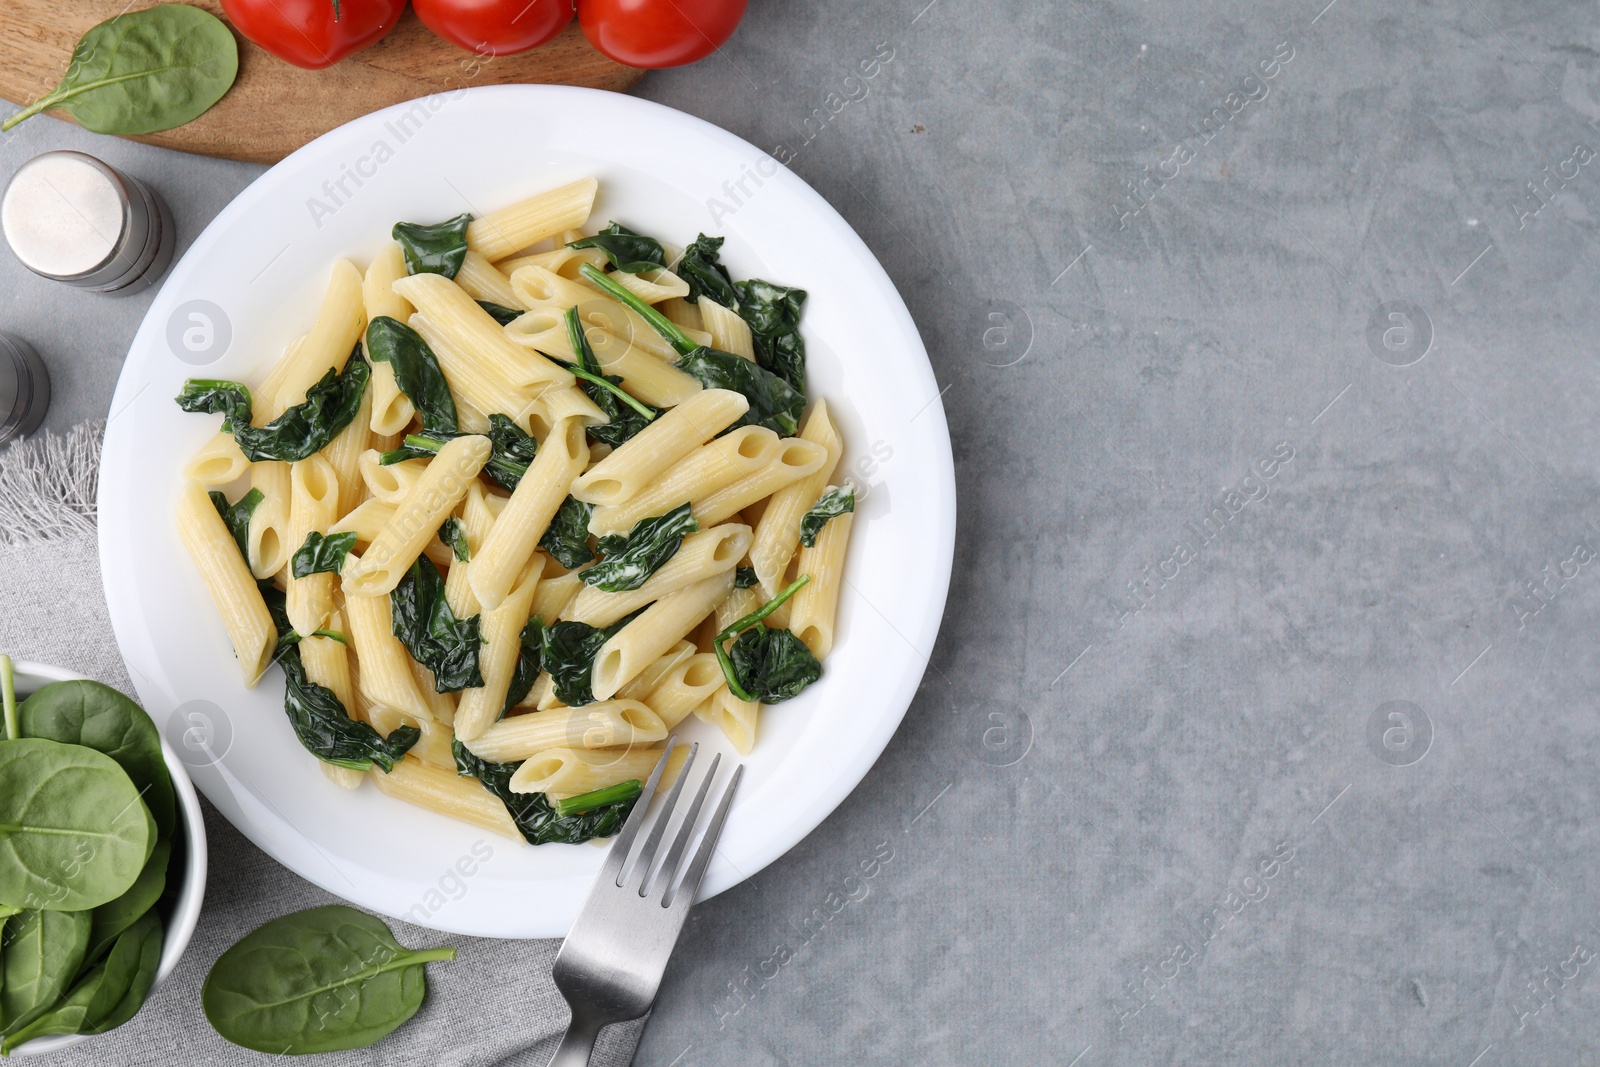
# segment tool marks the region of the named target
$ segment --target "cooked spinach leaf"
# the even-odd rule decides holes
[[[220,1035],[236,1045],[279,1056],[339,1051],[370,1046],[409,1020],[420,1008],[426,992],[425,963],[453,960],[457,950],[447,947],[416,951],[401,946],[383,921],[344,905],[324,905],[272,920],[238,941],[215,961],[202,986],[202,1005],[207,1019]]]
[[[515,490],[537,451],[537,440],[524,432],[507,416],[499,414],[489,415],[491,454],[481,473],[508,490]],[[399,448],[380,454],[380,464],[387,465],[418,458],[430,458],[439,452],[449,440],[466,435],[440,431],[407,435]]]
[[[828,487],[813,506],[803,515],[800,526],[800,543],[806,547],[814,547],[816,539],[822,528],[828,521],[840,515],[855,512],[855,487],[851,482],[841,486]]]
[[[642,520],[623,538],[608,537],[602,542],[604,555],[600,562],[582,573],[582,582],[606,592],[616,593],[636,590],[677,552],[685,536],[698,530],[698,523],[692,514],[691,505],[686,502],[666,514]]]
[[[783,436],[793,436],[805,406],[805,394],[795,389],[785,380],[751,361],[737,355],[697,345],[680,327],[603,273],[585,263],[579,273],[609,295],[640,315],[681,354],[676,367],[697,379],[706,387],[736,390],[747,397],[750,408],[735,426],[750,424],[764,426]]]
[[[736,283],[740,299],[738,312],[750,328],[758,364],[766,370],[782,378],[794,389],[803,393],[805,389],[805,346],[799,328],[802,307],[807,295],[806,291],[778,285],[758,279]]]
[[[248,390],[241,385],[205,380],[189,380],[176,400],[184,411],[225,414],[224,428],[233,435],[243,455],[253,462],[302,460],[322,449],[354,419],[370,376],[370,367],[360,355],[359,344],[348,360],[342,373],[330,368],[323,378],[308,390],[306,402],[293,406],[263,428],[249,424],[252,413]],[[220,388],[231,384],[237,388]]]
[[[758,584],[759,579],[754,568],[746,567],[738,567],[735,571],[735,589],[751,588]]]
[[[568,569],[574,569],[594,559],[594,553],[590,548],[588,527],[594,506],[577,500],[569,495],[563,502],[540,541],[540,547]]]
[[[475,302],[500,325],[506,325],[525,314],[521,310],[504,306],[490,301],[479,300]]]
[[[545,627],[542,635],[541,656],[542,669],[551,674],[557,697],[569,707],[579,707],[593,702],[592,669],[596,655],[603,645],[645,609],[641,608],[606,628],[599,629],[578,621],[560,621]]]
[[[423,434],[454,433],[459,429],[457,409],[447,381],[435,355],[420,334],[407,325],[391,317],[379,316],[371,321],[366,332],[366,349],[371,360],[390,364],[394,372],[396,384],[411,402],[421,418]]]
[[[713,301],[735,311],[739,310],[739,299],[728,272],[720,262],[720,249],[724,242],[722,237],[709,237],[701,233],[685,251],[675,271],[689,285],[689,292],[685,298],[689,303],[697,303],[702,294],[709,295]]]
[[[464,262],[468,249],[466,235],[472,216],[467,212],[453,218],[436,224],[396,223],[392,230],[392,236],[402,247],[408,274],[435,273],[454,279]]]
[[[810,581],[810,576],[804,574],[758,610],[740,618],[716,635],[713,645],[730,691],[741,700],[776,703],[789,699],[821,677],[821,666],[801,640],[788,630],[774,630],[758,625]],[[732,655],[724,644],[729,638],[735,638]]]
[[[253,401],[248,388],[240,382],[215,379],[187,379],[176,400],[181,410],[191,413],[222,413],[225,417],[220,429],[224,432],[232,432],[236,426],[249,425],[253,416]]]
[[[613,221],[595,235],[571,242],[566,247],[574,249],[599,248],[604,252],[613,268],[635,274],[665,267],[665,252],[659,241],[639,234]]]
[[[480,669],[481,615],[458,620],[446,599],[444,581],[435,565],[424,554],[414,561],[391,595],[393,631],[417,662],[434,673],[436,691],[444,694],[485,685]]]
[[[255,509],[265,499],[260,489],[253,488],[234,504],[229,505],[224,494],[218,491],[210,491],[208,495],[238,546],[241,556],[248,560],[248,537],[250,521]]]
[[[502,717],[527,698],[541,670],[543,623],[539,616],[532,616],[520,633],[520,647],[518,661],[501,712]]]
[[[768,428],[782,436],[794,436],[806,404],[805,394],[794,389],[788,381],[739,356],[702,346],[680,358],[676,366],[697,379],[707,388],[729,389],[742,393],[749,401],[749,409],[736,425],[756,425]]]
[[[347,555],[355,547],[357,536],[354,531],[325,536],[317,531],[311,531],[303,545],[297,550],[292,558],[291,572],[294,578],[305,578],[318,573],[340,574]]]
[[[458,740],[452,742],[458,774],[477,778],[487,791],[501,800],[519,829],[530,844],[560,843],[577,844],[596,838],[610,837],[620,830],[638,797],[637,793],[588,808],[577,814],[561,815],[543,793],[517,793],[510,789],[510,779],[521,763],[496,763],[480,759]]]
[[[398,727],[384,739],[371,725],[351,718],[343,704],[332,691],[309,680],[296,643],[282,647],[278,660],[286,675],[285,712],[302,746],[317,758],[334,765],[364,771],[375,763],[387,773],[420,738],[420,729],[407,725]]]
[[[471,552],[464,525],[459,518],[451,516],[440,528],[438,534],[440,540],[451,548],[454,559],[458,562],[470,562]]]

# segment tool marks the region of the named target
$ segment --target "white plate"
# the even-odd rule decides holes
[[[853,533],[840,632],[821,681],[796,699],[763,712],[758,743],[701,896],[723,891],[762,869],[813,830],[858,784],[891,738],[918,686],[939,627],[952,563],[955,522],[953,463],[939,391],[915,326],[887,275],[842,218],[810,188],[755,147],[698,119],[625,95],[560,86],[481,87],[386,109],[332,131],[273,167],[220,213],[173,270],[136,336],[113,401],[100,480],[100,548],[111,618],[140,697],[169,737],[187,740],[192,779],[233,824],[281,863],[331,892],[386,915],[449,931],[500,938],[564,935],[590,886],[603,852],[593,845],[530,848],[385,797],[369,786],[348,794],[330,784],[300,748],[283,715],[281,673],[246,691],[215,610],[174,532],[181,463],[215,431],[215,417],[182,414],[172,400],[190,375],[258,381],[292,338],[310,328],[334,258],[369,261],[396,220],[434,221],[468,210],[478,215],[544,189],[593,174],[602,184],[594,222],[613,219],[681,245],[701,231],[727,235],[723,256],[735,277],[757,276],[805,288],[810,391],[838,412],[846,444],[844,464],[864,489]],[[211,344],[231,333],[227,350],[203,367],[185,346],[205,345],[204,325],[188,315],[196,306],[219,321]],[[695,723],[683,733],[726,751],[719,737]]]

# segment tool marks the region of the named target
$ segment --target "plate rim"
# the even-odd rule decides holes
[[[838,795],[808,806],[796,805],[792,814],[769,830],[751,856],[742,856],[737,876],[720,885],[708,880],[699,897],[702,901],[747,880],[795,847],[835,813],[870,773],[902,723],[928,670],[948,599],[957,532],[958,505],[952,446],[941,396],[925,344],[900,292],[876,255],[843,216],[805,180],[781,163],[774,177],[802,200],[809,200],[808,222],[825,225],[856,252],[863,268],[886,297],[881,308],[920,359],[911,361],[933,399],[923,411],[939,453],[928,461],[927,478],[937,495],[935,514],[938,527],[926,541],[933,550],[918,627],[903,639],[924,662],[921,672],[905,671],[892,692],[897,711],[870,719],[875,728],[856,734],[835,780],[848,783]],[[385,119],[414,107],[420,101],[526,97],[569,98],[582,107],[596,106],[630,112],[629,118],[659,116],[691,128],[730,151],[775,160],[771,154],[713,123],[654,101],[583,87],[543,85],[474,86],[424,96],[372,112],[323,134],[269,168],[238,193],[193,240],[169,272],[135,334],[127,354],[157,346],[161,328],[156,315],[167,311],[169,285],[196,251],[206,254],[256,199],[268,196],[277,177],[327,149],[381,127]],[[295,874],[337,896],[388,915],[383,908],[351,894],[349,881],[344,884],[317,865],[290,861],[265,829],[300,832],[283,816],[268,828],[233,818],[232,803],[216,800],[203,780],[197,786],[246,838]],[[137,609],[128,590],[103,581],[117,648],[138,688],[143,675],[129,653]],[[111,497],[111,479],[101,478],[97,491],[99,557],[103,580],[119,570],[117,537],[107,517],[122,518],[122,510]],[[494,937],[515,936],[453,914],[437,923],[402,920],[447,932]],[[112,398],[111,413],[131,403],[134,378],[125,362]],[[112,414],[104,442],[110,447],[132,430],[118,427]]]

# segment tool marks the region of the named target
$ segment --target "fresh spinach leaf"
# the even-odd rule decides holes
[[[739,308],[739,299],[728,272],[720,262],[720,249],[724,242],[722,237],[709,237],[701,233],[685,251],[675,272],[687,282],[690,291],[685,298],[689,303],[697,303],[702,294],[709,295],[713,301],[736,312]]]
[[[159,964],[163,933],[159,917],[148,912],[117,939],[106,959],[83,975],[62,1000],[21,1028],[9,1031],[0,1046],[0,1053],[8,1054],[22,1044],[35,1038],[53,1034],[99,1034],[110,1030],[133,1018],[153,987]]]
[[[804,290],[776,285],[759,279],[738,282],[736,287],[740,297],[738,312],[750,328],[758,365],[783,379],[795,390],[803,393],[805,389],[805,346],[799,327],[802,306],[808,294]]]
[[[467,212],[443,222],[429,225],[406,222],[397,222],[392,229],[392,236],[401,246],[409,275],[435,273],[454,279],[463,264],[468,249],[466,235],[472,216]]]
[[[446,599],[444,580],[433,562],[423,555],[417,558],[391,594],[393,631],[417,662],[434,673],[436,690],[442,694],[485,685],[480,669],[481,615],[458,620]]]
[[[326,905],[274,919],[244,937],[216,959],[202,987],[202,1005],[209,1022],[220,1035],[236,1045],[266,1053],[295,1055],[355,1049],[371,1045],[410,1019],[421,1006],[426,990],[425,963],[455,959],[455,949],[410,950],[399,944],[383,921],[344,905]]]
[[[829,487],[802,518],[800,526],[800,543],[806,547],[814,547],[816,539],[822,528],[828,521],[840,515],[855,512],[855,485],[848,483],[843,486]]]
[[[90,131],[123,136],[149,134],[183,125],[210,109],[234,83],[238,67],[237,43],[226,25],[208,12],[186,4],[164,4],[118,16],[92,27],[78,42],[59,86],[0,123],[1,132],[42,111],[60,107]]]
[[[502,718],[528,696],[541,670],[541,657],[544,626],[540,616],[532,616],[520,633],[520,645],[518,661],[501,712]]]
[[[754,626],[739,635],[729,651],[735,673],[741,685],[754,699],[766,704],[775,704],[792,698],[821,677],[821,665],[800,638],[789,630]]]
[[[592,667],[601,646],[646,609],[641,608],[602,630],[577,621],[561,621],[544,627],[541,648],[541,662],[543,670],[551,674],[557,697],[569,707],[578,707],[594,702],[592,687]]]
[[[639,794],[623,795],[602,805],[591,807],[578,814],[561,815],[543,793],[521,793],[510,790],[510,779],[521,763],[496,763],[480,759],[458,740],[451,742],[459,774],[477,778],[487,791],[502,801],[520,831],[530,844],[562,843],[577,844],[596,838],[610,837],[620,830]]]
[[[698,523],[692,514],[691,505],[687,502],[663,515],[640,520],[620,543],[610,537],[604,540],[604,556],[599,563],[581,573],[584,584],[612,593],[636,590],[658,569],[677,552],[685,536],[698,530]]]
[[[66,994],[86,961],[92,926],[91,913],[84,911],[56,911],[28,909],[7,920],[5,949],[0,955],[0,1017],[6,1034],[19,1030],[47,1011]]]
[[[116,899],[96,908],[90,913],[91,925],[85,962],[95,962],[111,946],[121,934],[155,906],[163,894],[172,847],[171,838],[158,841],[139,877],[128,891]]]
[[[0,903],[14,907],[85,911],[117,898],[133,885],[149,856],[157,836],[154,820],[127,772],[110,757],[91,748],[37,737],[26,737],[0,742],[0,855]]]
[[[210,491],[208,495],[238,546],[241,556],[248,560],[248,538],[250,521],[255,509],[265,499],[260,489],[253,488],[236,503],[229,505],[224,494],[217,491]]]
[[[422,337],[409,326],[391,317],[379,316],[370,322],[366,335],[366,350],[372,361],[388,363],[393,368],[397,387],[406,395],[421,418],[424,434],[455,433],[459,430],[458,412],[448,383],[435,355]]]
[[[232,432],[236,426],[248,426],[253,418],[253,402],[248,388],[239,382],[215,379],[187,379],[176,400],[181,410],[191,413],[222,413],[225,417],[220,429],[224,432]]]
[[[772,630],[759,625],[810,581],[810,575],[802,575],[756,611],[737,620],[715,636],[713,646],[730,691],[741,700],[776,703],[789,699],[822,676],[821,666],[801,640],[788,630]],[[732,654],[724,642],[735,637]]]
[[[805,394],[796,390],[783,378],[742,357],[702,346],[681,357],[676,366],[697,379],[707,388],[729,389],[741,393],[749,400],[749,409],[735,426],[754,425],[766,427],[783,436],[794,436],[806,404]]]
[[[454,560],[458,562],[470,562],[471,552],[464,525],[459,518],[452,516],[439,528],[438,535],[440,540],[451,548]]]
[[[589,524],[592,514],[592,505],[578,500],[569,495],[560,506],[540,541],[540,547],[570,571],[594,559],[594,553],[589,546]]]
[[[296,643],[281,648],[278,661],[286,677],[285,712],[302,746],[315,757],[333,765],[364,771],[375,763],[387,773],[420,738],[420,730],[412,726],[399,726],[384,739],[371,725],[351,718],[344,706],[332,691],[309,680]]]
[[[744,589],[753,587],[758,584],[759,579],[754,568],[744,567],[738,567],[735,571],[735,580],[734,584],[736,589]]]
[[[161,837],[171,836],[176,822],[176,799],[156,727],[142,708],[118,691],[95,681],[81,680],[47,684],[18,707],[20,736],[47,739],[66,745],[80,745],[107,755],[125,771],[149,809]]]
[[[340,373],[330,368],[323,378],[308,390],[306,402],[293,406],[263,428],[250,425],[249,393],[241,385],[235,390],[216,387],[229,384],[190,379],[177,399],[183,411],[225,414],[224,427],[232,433],[243,455],[253,462],[273,460],[291,462],[305,459],[330,443],[355,417],[370,376],[370,368],[359,353],[359,344]]]
[[[354,532],[326,535],[314,530],[309,533],[305,542],[293,555],[291,572],[294,578],[305,578],[318,573],[340,574],[347,555],[354,549],[358,535]]]
[[[658,240],[637,233],[613,221],[595,235],[571,242],[566,247],[574,249],[599,248],[604,252],[613,268],[635,274],[666,267],[664,249]]]
[[[520,309],[512,308],[489,301],[479,300],[475,302],[498,323],[504,327],[524,314]]]

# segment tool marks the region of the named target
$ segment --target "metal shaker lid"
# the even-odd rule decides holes
[[[42,422],[50,402],[50,381],[44,365],[32,348],[19,338],[0,331],[0,445],[18,436],[33,433]]]

